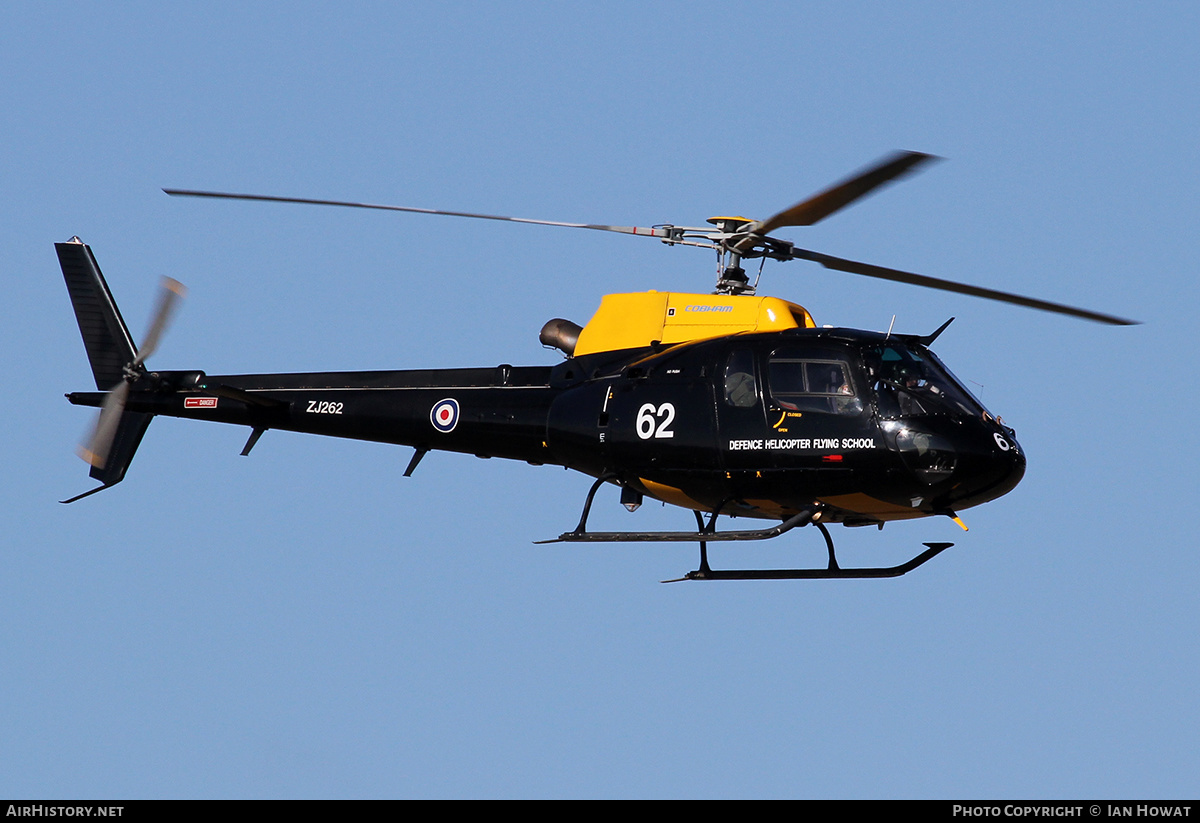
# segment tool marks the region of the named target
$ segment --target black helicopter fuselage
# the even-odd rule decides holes
[[[146,338],[136,346],[90,249],[77,237],[55,246],[98,391],[68,395],[75,404],[102,407],[93,433],[79,451],[101,485],[63,502],[74,502],[120,483],[155,414],[250,426],[245,455],[270,428],[412,446],[406,477],[429,451],[440,450],[564,466],[595,477],[577,527],[556,539],[562,542],[697,542],[701,566],[681,579],[807,579],[892,577],[907,573],[953,544],[938,541],[907,563],[887,568],[840,569],[826,524],[881,525],[888,521],[946,514],[963,524],[955,512],[1002,496],[1022,478],[1026,459],[1011,429],[986,410],[928,349],[944,328],[924,337],[819,327],[807,309],[797,303],[758,294],[742,264],[748,260],[810,261],[830,270],[955,293],[1113,325],[1131,325],[1134,321],[1069,305],[847,259],[800,247],[773,234],[781,228],[810,226],[937,159],[921,152],[900,151],[763,220],[731,215],[708,218],[708,227],[659,223],[646,227],[552,221],[372,203],[165,188],[168,195],[341,207],[494,220],[616,233],[716,251],[718,280],[712,294],[649,291],[606,295],[585,327],[557,317],[544,326],[539,338],[568,356],[556,366],[329,373],[209,376],[201,372],[151,372],[146,366],[184,288],[167,277]],[[824,536],[830,559],[824,569],[712,570],[707,559],[708,543],[769,539],[810,523]],[[587,518],[596,494],[606,482],[621,487],[621,502],[633,510],[645,496],[695,511],[695,532],[588,532]],[[779,520],[778,525],[754,530],[717,530],[720,515]]]
[[[699,511],[782,520],[799,511],[819,506],[825,521],[859,525],[956,512],[1003,495],[1019,482],[1026,461],[1012,431],[986,411],[919,340],[846,329],[794,329],[780,332],[754,333],[570,357],[556,366],[210,376],[198,371],[148,373],[132,385],[126,412],[209,420],[247,426],[255,431],[246,451],[263,431],[276,429],[412,446],[419,456],[438,450],[564,466],[595,477],[605,477],[630,492]],[[105,395],[91,392],[68,395],[73,403],[98,407]]]

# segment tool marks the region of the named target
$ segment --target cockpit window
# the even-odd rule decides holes
[[[810,352],[777,350],[769,361],[768,377],[771,399],[781,409],[842,414],[856,414],[862,411],[863,405],[856,392],[850,369],[845,361],[799,356]]]
[[[902,417],[945,414],[978,416],[986,413],[981,404],[929,352],[919,352],[897,343],[875,347],[866,351],[864,361],[878,402],[880,415],[884,417]]]

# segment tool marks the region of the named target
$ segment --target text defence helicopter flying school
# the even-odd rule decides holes
[[[811,225],[934,158],[923,153],[897,152],[833,187],[763,221],[715,216],[708,227],[662,225],[646,228],[568,223],[341,201],[175,190],[170,195],[344,206],[601,230],[656,238],[667,244],[715,249],[719,276],[713,295],[652,292],[607,295],[586,327],[556,318],[542,328],[541,341],[564,352],[566,360],[550,366],[212,376],[200,371],[149,371],[146,367],[183,289],[168,279],[143,346],[135,346],[89,247],[76,237],[56,248],[98,390],[67,394],[71,403],[102,408],[95,432],[81,452],[101,486],[63,502],[72,502],[120,483],[153,416],[164,415],[249,426],[246,456],[266,430],[277,429],[413,446],[407,477],[431,449],[565,466],[595,477],[576,528],[557,537],[561,542],[699,542],[700,567],[679,580],[883,577],[903,575],[953,544],[935,543],[900,567],[843,569],[838,565],[826,523],[881,526],[888,521],[943,515],[958,520],[957,512],[1004,495],[1020,481],[1027,461],[1013,431],[983,407],[928,348],[949,323],[924,336],[817,327],[808,311],[796,303],[757,295],[741,264],[745,259],[810,260],[828,268],[991,299],[1111,324],[1133,323],[1110,315],[824,255],[770,236],[782,227]],[[708,565],[707,543],[767,539],[812,523],[825,538],[829,559],[823,568],[715,570]],[[646,496],[694,511],[696,532],[589,532],[586,523],[595,494],[606,483],[620,487],[621,502],[632,511]],[[754,530],[716,531],[719,515],[779,521],[777,526]]]

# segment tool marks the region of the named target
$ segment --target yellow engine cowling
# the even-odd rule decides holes
[[[579,334],[574,354],[578,356],[600,352],[648,346],[653,342],[678,343],[739,333],[816,327],[812,317],[804,307],[778,298],[749,295],[707,295],[651,291],[606,295],[596,313]]]

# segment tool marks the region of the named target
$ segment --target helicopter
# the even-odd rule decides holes
[[[699,544],[699,567],[674,580],[881,578],[907,574],[954,544],[934,541],[905,564],[875,568],[842,568],[827,525],[883,527],[888,522],[944,515],[966,529],[957,512],[1004,496],[1022,480],[1027,459],[1013,429],[987,409],[930,349],[954,317],[926,336],[817,326],[806,307],[757,292],[742,263],[802,260],[835,270],[1014,304],[1107,324],[1130,325],[1135,321],[1057,303],[826,255],[773,236],[780,228],[809,226],[939,158],[920,152],[894,152],[831,187],[762,221],[738,216],[712,217],[706,226],[657,225],[641,227],[572,223],[368,203],[164,188],[167,195],[375,209],[614,232],[716,251],[718,279],[712,294],[645,292],[607,295],[585,326],[558,317],[544,324],[538,339],[565,357],[554,365],[344,372],[212,375],[199,370],[151,371],[146,366],[185,290],[166,277],[148,332],[139,348],[128,331],[91,249],[77,237],[55,246],[97,388],[65,395],[72,404],[101,408],[96,427],[80,451],[100,485],[62,502],[74,502],[121,483],[151,420],[158,415],[243,425],[251,430],[241,453],[248,456],[265,431],[275,429],[402,445],[415,449],[403,475],[411,476],[429,451],[447,451],[562,466],[594,478],[575,528],[543,543],[688,542]],[[810,524],[823,535],[829,561],[823,566],[783,569],[711,569],[709,543],[768,540]],[[590,532],[586,523],[599,490],[617,486],[622,504],[632,512],[647,498],[693,511],[695,530]],[[717,530],[721,516],[775,522],[762,528]]]

